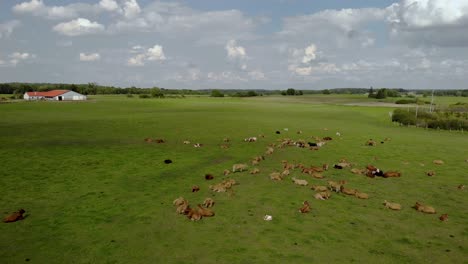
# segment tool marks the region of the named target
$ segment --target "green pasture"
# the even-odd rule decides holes
[[[468,185],[468,133],[443,131],[399,126],[390,121],[389,113],[393,108],[342,105],[363,100],[355,96],[318,95],[298,97],[270,96],[251,98],[227,98],[191,97],[172,99],[143,99],[120,96],[91,96],[88,102],[20,102],[0,104],[0,212],[2,217],[23,207],[27,213],[26,220],[8,224],[0,223],[0,263],[333,263],[468,263],[468,190],[456,189],[459,184]],[[359,168],[372,164],[384,170],[402,171],[402,178],[369,178],[344,170],[330,169],[323,180],[315,179],[296,170],[282,182],[272,182],[267,174],[282,170],[281,160],[317,166],[336,163],[345,158]],[[278,149],[258,166],[262,173],[254,175],[244,172],[223,177],[222,172],[236,163],[249,163],[254,156],[262,155],[268,145],[284,138],[313,140],[313,136],[334,138],[318,151],[291,147]],[[308,180],[309,184],[326,185],[326,180],[348,180],[347,186],[369,194],[368,201],[335,193],[328,201],[315,200],[309,187],[293,185],[291,176]],[[208,196],[214,199],[216,216],[193,222],[176,213],[171,201],[181,195],[194,207]],[[207,187],[226,178],[234,178],[238,183],[231,193],[214,193]],[[438,211],[436,215],[423,214],[411,208],[416,201],[432,206]],[[391,211],[382,205],[384,199],[402,204],[402,211]],[[304,200],[308,200],[313,208],[310,214],[300,214],[298,210]],[[164,138],[165,144],[145,143],[144,138]],[[229,150],[220,148],[226,136],[231,139]],[[380,143],[373,148],[363,145],[370,138]],[[204,144],[201,148],[182,144],[184,140]],[[243,138],[258,136],[258,142],[246,143]],[[446,223],[437,218],[445,212],[450,216]],[[191,192],[191,185],[199,185],[201,190],[195,194]],[[203,176],[209,172],[216,178],[207,182]],[[437,166],[431,162],[440,158],[446,164]],[[265,214],[273,215],[273,221],[263,221]],[[429,178],[425,173],[431,169],[437,174]],[[164,164],[164,159],[171,159],[173,164]],[[392,139],[381,144],[384,138]]]

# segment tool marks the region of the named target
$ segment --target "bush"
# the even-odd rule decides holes
[[[139,98],[146,99],[151,97],[147,94],[141,94],[140,93]]]
[[[417,103],[417,100],[413,99],[402,99],[398,100],[394,103],[397,104],[410,104]]]
[[[224,94],[222,93],[218,90],[212,90],[211,93],[211,97],[224,97]]]

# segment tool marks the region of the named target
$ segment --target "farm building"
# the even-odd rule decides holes
[[[53,91],[41,92],[27,92],[23,95],[24,100],[55,100],[59,101],[66,100],[70,101],[70,100],[74,101],[79,100],[87,100],[86,96],[70,90],[51,90]]]

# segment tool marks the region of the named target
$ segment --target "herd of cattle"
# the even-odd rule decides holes
[[[322,138],[314,137],[315,142],[307,142],[304,140],[293,140],[288,138],[280,139],[275,143],[269,144],[263,155],[256,156],[250,160],[250,165],[246,163],[233,164],[232,170],[224,170],[223,175],[226,176],[232,173],[240,173],[249,171],[250,174],[257,174],[261,172],[259,165],[266,157],[272,155],[277,148],[293,147],[306,148],[313,150],[318,150],[332,140],[331,136]],[[328,180],[326,185],[311,185],[310,189],[316,192],[313,197],[318,200],[326,200],[330,198],[333,193],[351,196],[361,199],[369,199],[369,195],[356,189],[346,187],[347,181],[342,180],[338,181]],[[269,179],[273,181],[281,181],[290,175],[292,170],[299,170],[303,173],[317,179],[324,179],[323,172],[328,171],[330,167],[327,163],[320,166],[312,166],[308,167],[300,163],[295,164],[291,163],[286,160],[281,160],[282,169],[273,171],[269,175]],[[198,204],[196,209],[191,208],[187,200],[181,196],[173,201],[177,213],[185,215],[190,219],[194,221],[200,220],[204,216],[214,216],[214,212],[207,208],[214,206],[213,198],[206,198],[204,205]],[[347,169],[354,174],[364,175],[371,178],[378,177],[388,178],[395,177],[401,177],[401,173],[397,171],[388,171],[384,172],[378,168],[370,164],[363,168],[353,168],[353,164],[344,159],[342,159],[331,167],[338,170]],[[238,183],[233,179],[226,179],[219,183],[208,186],[214,192],[225,192],[232,193],[231,188]],[[417,202],[411,207],[420,212],[431,214],[435,214],[436,210],[430,206]],[[401,210],[401,204],[384,200],[383,205],[392,210]],[[293,183],[300,186],[308,186],[309,182],[305,179],[299,179],[295,177],[290,177]],[[302,213],[307,213],[311,211],[311,204],[306,200],[298,211]],[[257,142],[257,137],[244,138],[244,142]],[[371,139],[364,144],[368,146],[376,146],[377,142]],[[448,214],[443,214],[438,218],[442,221],[448,220]],[[434,160],[433,163],[437,165],[445,164],[442,160]],[[211,180],[215,177],[208,173],[205,177],[206,180]],[[192,187],[192,192],[197,192],[200,188],[196,185]],[[435,171],[429,171],[426,175],[431,176],[435,175]],[[388,137],[379,143],[382,143],[392,140]],[[459,185],[457,189],[464,189],[464,185]],[[225,138],[223,142],[230,142],[229,138]],[[224,143],[221,148],[229,148]],[[335,135],[342,136],[338,131]],[[264,135],[259,135],[259,138],[264,138]],[[298,130],[297,135],[303,132]],[[275,133],[280,134],[280,130]],[[211,203],[206,203],[207,199]]]
[[[312,150],[318,150],[332,140],[331,136],[322,138],[314,137],[315,142],[307,142],[304,140],[293,140],[288,138],[280,139],[275,143],[269,144],[263,155],[256,156],[250,162],[253,168],[248,172],[251,174],[257,174],[261,172],[258,166],[266,157],[274,154],[276,148],[294,147],[305,148]],[[346,187],[347,181],[342,180],[338,181],[329,180],[326,185],[311,185],[310,189],[316,192],[314,198],[318,200],[326,200],[330,198],[333,193],[340,193],[344,195],[353,196],[360,199],[369,199],[369,195],[356,189]],[[308,167],[300,163],[295,164],[291,163],[286,160],[281,160],[282,170],[271,172],[268,178],[274,181],[281,181],[290,175],[291,171],[297,169],[303,173],[317,179],[324,179],[323,172],[329,170],[329,165],[313,166]],[[186,199],[179,197],[173,201],[177,213],[185,215],[190,219],[194,221],[200,220],[203,217],[210,217],[215,215],[211,208],[215,203],[212,198],[206,198],[202,204],[197,204],[197,208],[192,208]],[[342,159],[331,168],[340,170],[347,169],[354,174],[365,175],[372,178],[377,177],[389,178],[392,177],[401,177],[401,173],[397,171],[390,171],[384,172],[378,168],[372,165],[368,165],[364,168],[353,168],[353,164],[344,159]],[[230,178],[209,186],[210,190],[214,192],[226,192],[229,194],[233,194],[232,187],[238,183],[234,179]],[[232,165],[232,170],[225,169],[222,175],[227,176],[232,173],[243,172],[249,170],[249,165],[245,163],[241,163]],[[24,219],[25,210],[21,209],[12,213],[4,218],[2,222],[9,223]],[[435,214],[437,212],[433,207],[416,202],[413,208],[420,212],[431,214]],[[385,201],[383,203],[384,207],[394,210],[401,210],[402,206],[397,203]],[[308,186],[309,182],[304,179],[299,179],[295,177],[290,177],[293,183],[300,186]],[[302,213],[308,213],[311,209],[309,201],[304,201],[302,206],[298,211]],[[167,142],[163,139],[157,139],[145,138],[144,141],[148,143],[156,143],[161,144]],[[245,142],[257,142],[257,137],[249,137],[244,139]],[[368,146],[376,146],[377,142],[371,139],[364,144]],[[448,220],[448,214],[443,214],[438,218],[442,221]],[[201,189],[197,184],[192,187],[192,192],[197,192]],[[213,180],[214,176],[210,174],[206,174],[204,180]],[[433,163],[437,165],[442,165],[445,163],[441,160],[434,160]],[[429,171],[425,173],[429,176],[435,176],[435,171]],[[230,147],[229,144],[223,144],[219,147],[226,149]],[[204,145],[196,142],[193,146],[198,148]],[[224,138],[223,143],[230,143],[230,138]],[[462,191],[466,186],[460,185],[457,188]],[[166,165],[172,163],[172,160],[165,160]],[[392,140],[388,137],[379,143]],[[183,144],[192,144],[187,139]],[[264,138],[264,135],[259,135],[259,138]],[[302,131],[298,131],[297,134],[302,134]],[[335,135],[342,136],[339,132]],[[280,130],[275,134],[281,134]]]

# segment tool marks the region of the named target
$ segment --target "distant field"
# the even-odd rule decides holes
[[[32,263],[350,263],[468,263],[468,190],[457,190],[459,184],[468,185],[468,134],[460,132],[439,131],[397,126],[390,121],[389,112],[394,108],[353,106],[343,105],[365,101],[362,96],[318,95],[319,96],[234,98],[187,97],[182,99],[143,99],[120,96],[90,96],[91,101],[75,103],[45,102],[22,102],[0,105],[0,155],[2,162],[0,173],[0,212],[2,216],[23,207],[28,215],[24,221],[0,225],[0,263],[23,263],[28,259]],[[329,169],[322,180],[312,178],[296,169],[283,182],[272,182],[268,176],[272,171],[282,171],[281,160],[307,165],[335,164],[341,159],[346,159],[360,169],[370,163],[384,170],[398,170],[404,175],[400,178],[368,178],[345,170]],[[222,176],[223,170],[231,168],[234,163],[248,163],[255,156],[263,154],[268,145],[284,138],[313,140],[313,136],[334,138],[317,152],[295,147],[278,148],[257,167],[262,171],[255,176],[245,172]],[[326,185],[326,180],[348,180],[347,186],[369,194],[368,201],[336,193],[327,201],[316,200],[310,187],[298,186],[290,182],[293,176],[317,185]],[[214,199],[216,216],[191,223],[185,216],[176,214],[172,201],[182,195],[194,206],[210,196]],[[239,184],[233,187],[234,193],[214,193],[207,187],[226,178],[234,178]],[[417,201],[433,206],[438,212],[434,215],[423,214],[411,208]],[[401,203],[402,211],[392,211],[381,205],[384,200]],[[297,211],[305,199],[311,203],[312,211],[308,214],[301,214]],[[467,98],[437,98],[437,103],[467,102]],[[165,139],[165,144],[144,143],[146,137]],[[266,135],[254,143],[243,142],[244,137]],[[184,139],[204,144],[200,149],[183,143]],[[226,136],[231,139],[229,150],[220,148]],[[443,212],[449,215],[449,222],[441,222],[437,219]],[[374,147],[364,146],[369,138],[380,142]],[[203,178],[206,173],[212,173],[216,178],[209,182]],[[191,185],[200,185],[200,192],[191,193]],[[445,165],[433,165],[435,159],[444,159]],[[263,221],[265,213],[274,216],[272,221]],[[431,169],[437,174],[429,178],[425,173]],[[171,159],[173,164],[164,164],[164,159]],[[384,138],[392,139],[381,144]]]

